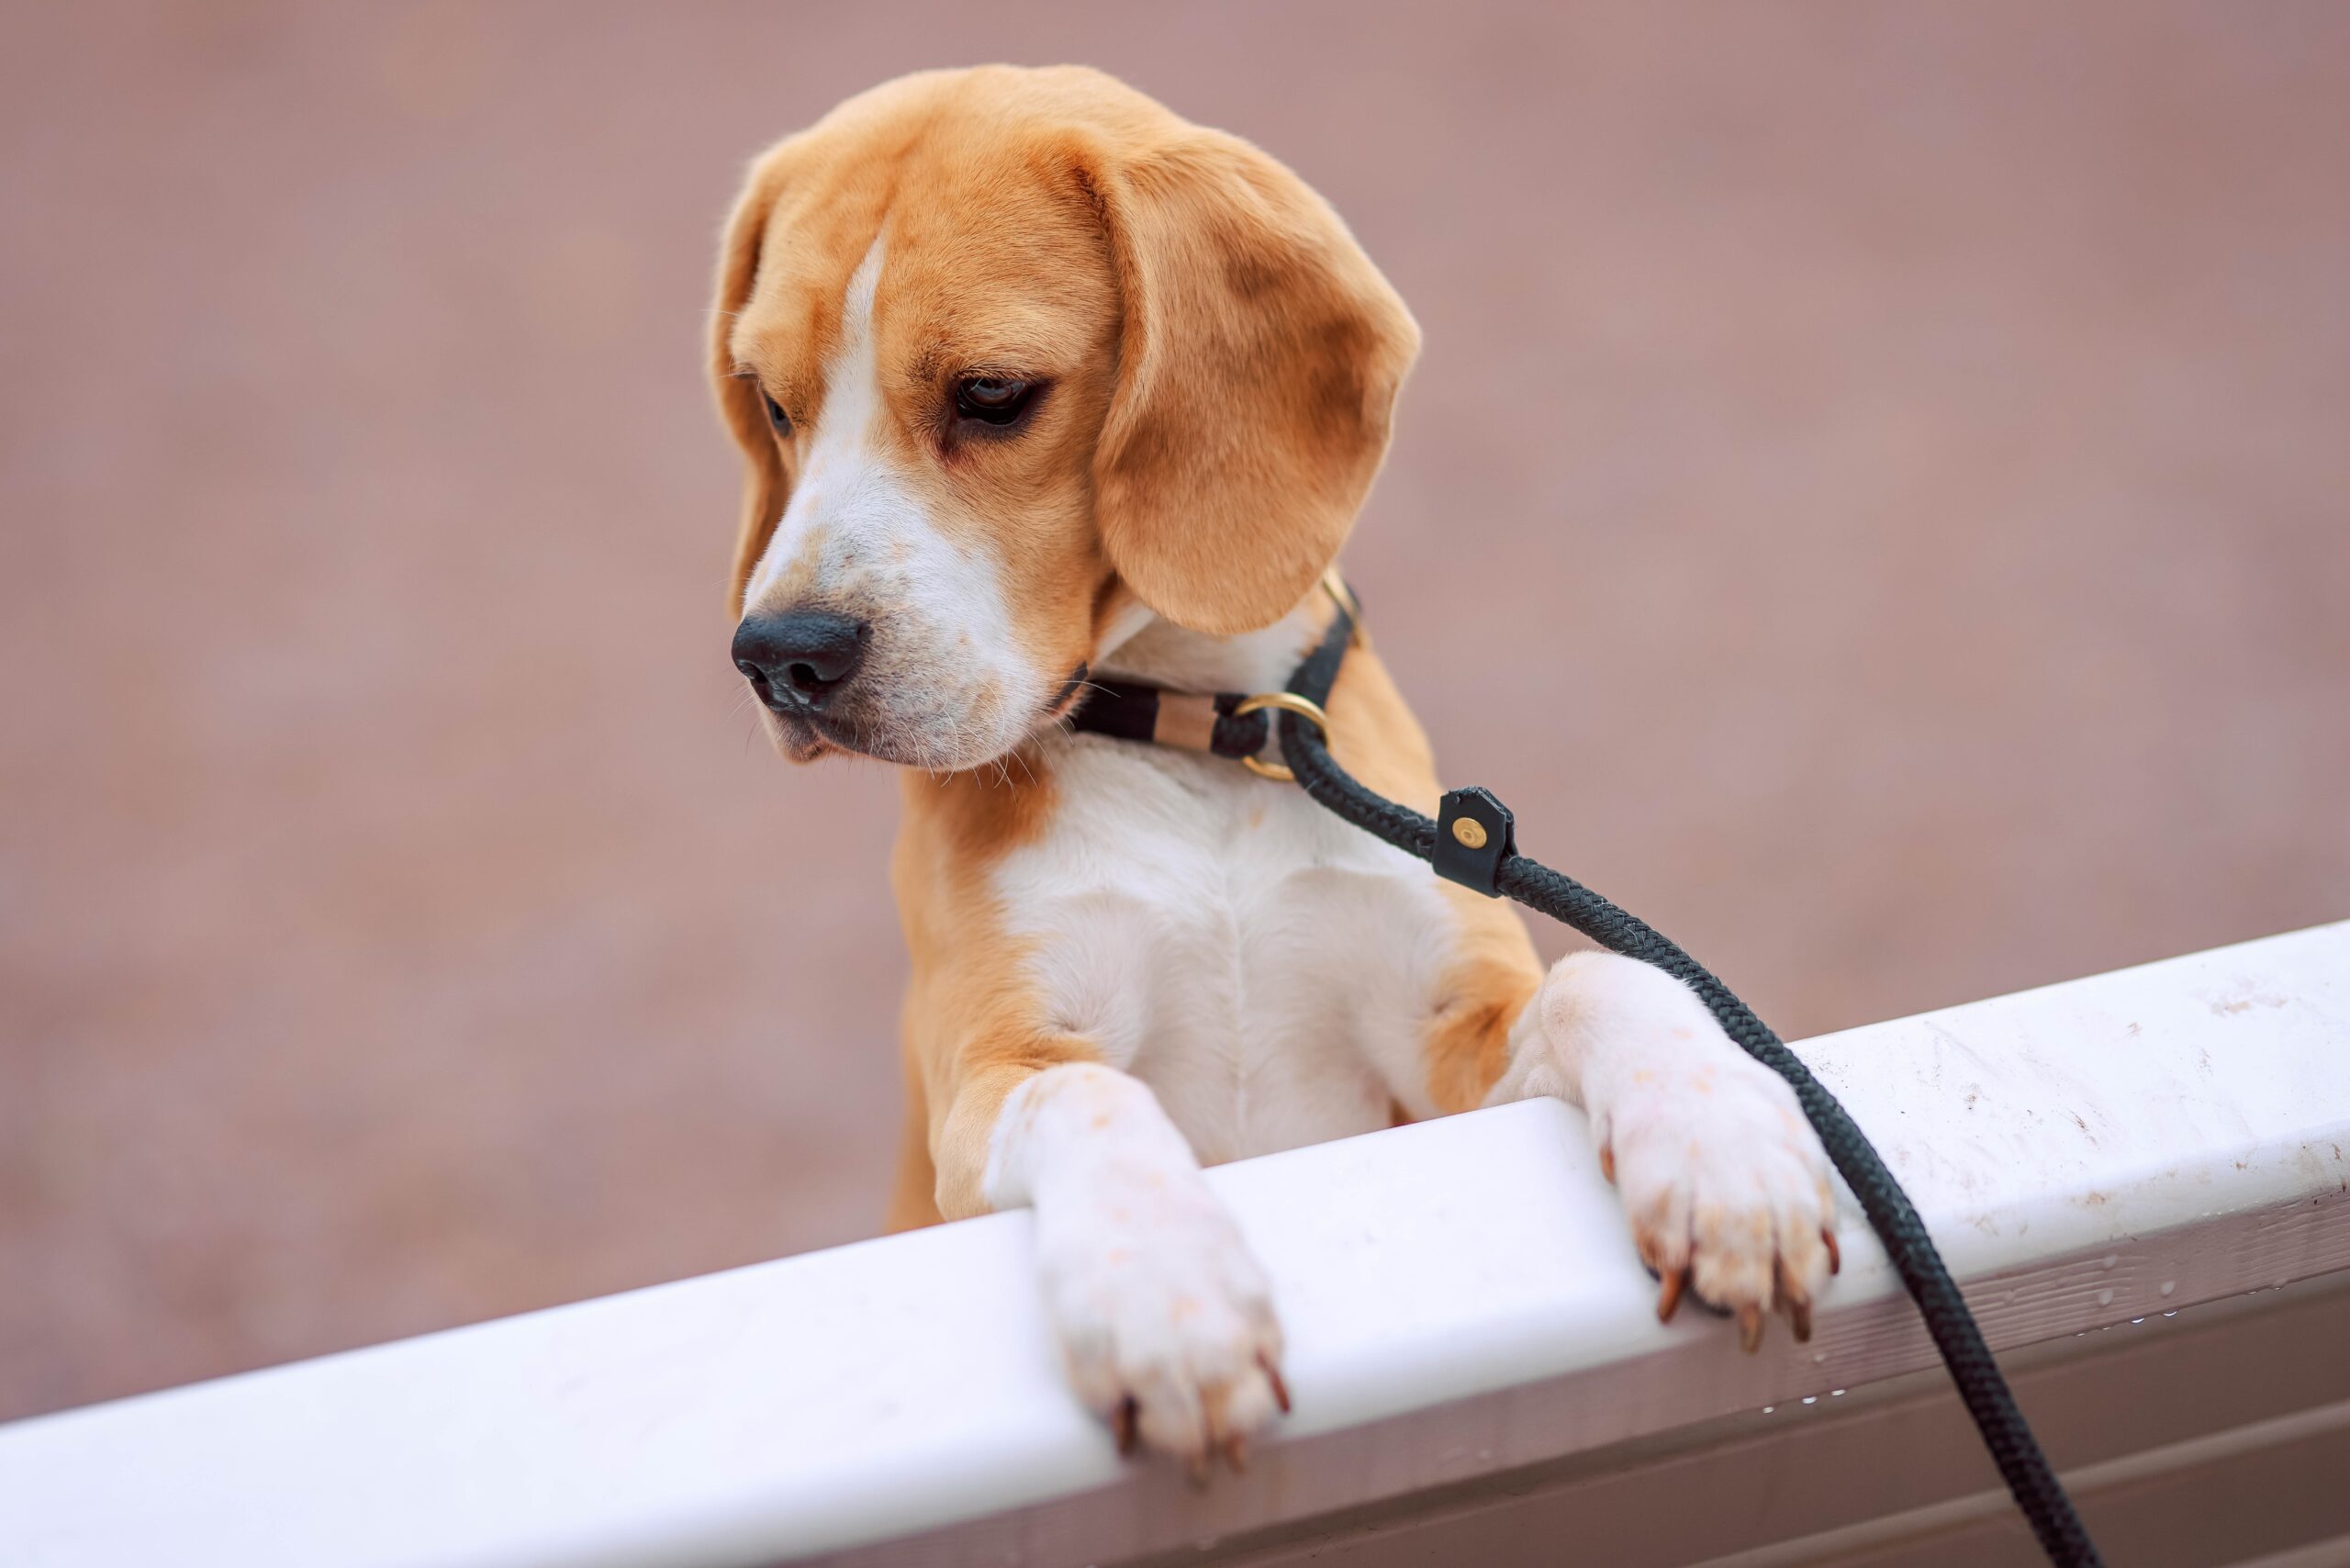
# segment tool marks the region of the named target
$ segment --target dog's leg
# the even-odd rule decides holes
[[[1143,1082],[1096,1061],[1065,1061],[1037,1070],[1002,1067],[975,1075],[958,1095],[939,1148],[942,1205],[954,1214],[952,1193],[965,1178],[988,1209],[1032,1206],[1046,1300],[1076,1392],[1115,1430],[1123,1450],[1140,1442],[1182,1458],[1196,1479],[1217,1455],[1239,1469],[1248,1435],[1288,1403],[1279,1370],[1282,1346],[1264,1275],[1227,1212],[1208,1188],[1191,1148]],[[985,1141],[956,1133],[982,1118],[990,1127]],[[985,1164],[978,1170],[953,1170],[983,1148]]]
[[[905,1104],[900,1140],[899,1163],[886,1210],[886,1230],[894,1233],[941,1223],[942,1217],[937,1200],[937,1179],[931,1154],[925,1084],[918,1065],[909,1051],[904,1071]]]
[[[1659,1315],[1670,1318],[1685,1287],[1708,1305],[1737,1316],[1747,1349],[1758,1344],[1764,1316],[1775,1307],[1786,1314],[1799,1340],[1809,1336],[1810,1306],[1836,1263],[1832,1195],[1826,1157],[1785,1081],[1730,1042],[1694,991],[1651,966],[1610,953],[1583,951],[1561,959],[1520,1012],[1509,1034],[1506,1068],[1483,1098],[1489,1104],[1549,1093],[1585,1107],[1605,1172],[1618,1185],[1642,1259],[1662,1281]]]

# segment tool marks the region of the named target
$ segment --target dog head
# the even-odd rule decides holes
[[[939,770],[994,760],[1076,703],[1087,666],[1152,613],[1204,633],[1232,634],[1272,623],[1301,601],[1336,554],[1384,455],[1396,392],[1418,346],[1409,313],[1328,206],[1281,164],[1237,139],[1191,125],[1117,82],[1090,70],[986,68],[912,75],[857,96],[756,161],[727,229],[721,255],[712,367],[723,413],[748,465],[733,582],[736,657],[786,754],[805,760],[836,748]]]

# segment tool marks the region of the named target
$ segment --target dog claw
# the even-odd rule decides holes
[[[1841,1273],[1841,1255],[1836,1234],[1832,1229],[1823,1228],[1821,1235],[1828,1257],[1830,1275]]]
[[[1290,1414],[1292,1407],[1291,1396],[1280,1371],[1269,1356],[1260,1351],[1257,1357],[1258,1364],[1267,1379],[1278,1408],[1283,1416]]]
[[[1761,1342],[1763,1326],[1762,1310],[1759,1306],[1750,1304],[1738,1309],[1737,1316],[1742,1347],[1750,1354],[1757,1350]]]
[[[1657,1314],[1660,1323],[1669,1323],[1678,1309],[1686,1278],[1686,1271],[1679,1271],[1664,1276],[1657,1305]]]
[[[1132,1457],[1138,1446],[1138,1403],[1133,1395],[1126,1395],[1112,1414],[1111,1422],[1120,1457]]]
[[[1807,1300],[1798,1300],[1788,1303],[1788,1313],[1795,1338],[1799,1343],[1808,1342],[1812,1333],[1811,1306]]]
[[[1244,1436],[1237,1433],[1227,1437],[1223,1444],[1222,1451],[1228,1468],[1236,1474],[1245,1473],[1247,1467],[1247,1441]]]
[[[1598,1152],[1599,1167],[1604,1177],[1611,1185],[1616,1182],[1615,1159],[1611,1143],[1602,1143]]]

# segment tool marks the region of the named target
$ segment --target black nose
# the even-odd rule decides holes
[[[870,630],[866,622],[820,610],[796,610],[778,615],[754,614],[739,623],[732,644],[733,658],[765,704],[780,711],[819,710],[853,675],[863,658]]]

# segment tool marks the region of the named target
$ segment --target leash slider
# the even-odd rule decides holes
[[[1432,866],[1438,875],[1491,897],[1502,896],[1496,880],[1502,862],[1516,853],[1513,814],[1492,792],[1479,786],[1449,791],[1441,800]]]

